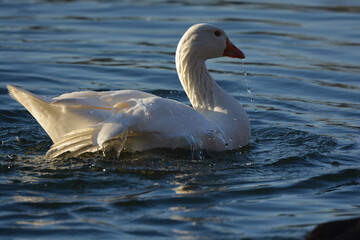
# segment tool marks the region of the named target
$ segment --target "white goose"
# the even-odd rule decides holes
[[[232,150],[247,145],[250,137],[250,124],[246,113],[240,103],[222,89],[213,79],[206,68],[205,60],[225,56],[242,59],[246,58],[244,54],[231,43],[223,30],[215,26],[207,24],[196,24],[189,28],[179,42],[176,53],[176,67],[182,85],[191,103],[193,108],[177,101],[166,99],[144,92],[133,90],[110,91],[102,92],[86,91],[69,93],[50,99],[33,94],[20,88],[8,85],[9,94],[26,108],[40,124],[50,137],[54,143],[46,155],[50,159],[61,155],[65,157],[73,157],[88,152],[95,152],[103,149],[104,153],[115,151],[118,155],[122,151],[134,152],[158,148],[181,148],[195,150],[204,149],[212,151]]]

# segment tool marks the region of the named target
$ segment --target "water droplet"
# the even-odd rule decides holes
[[[243,71],[244,77],[247,87],[247,92],[249,93],[252,105],[255,112],[257,112],[257,110],[253,96],[253,93],[250,86],[249,82],[247,78],[247,73],[245,69],[245,61],[246,60],[242,59]]]

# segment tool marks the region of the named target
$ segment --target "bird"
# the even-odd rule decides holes
[[[80,91],[63,94],[57,97],[51,98],[36,95],[19,87],[7,85],[10,96],[24,106],[38,122],[52,140],[53,144],[44,156],[49,159],[60,157],[68,158],[77,157],[85,153],[101,152],[115,154],[118,158],[121,152],[140,152],[158,148],[185,149],[193,151],[204,150],[217,152],[238,149],[248,144],[251,134],[250,122],[246,112],[239,102],[218,85],[212,77],[206,67],[206,60],[225,56],[238,59],[245,59],[245,54],[230,41],[224,30],[216,26],[205,23],[200,23],[191,26],[183,35],[178,43],[175,55],[176,68],[180,82],[192,106],[174,100],[157,96],[150,93],[134,90],[94,91]]]

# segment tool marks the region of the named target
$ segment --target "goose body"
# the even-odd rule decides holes
[[[250,124],[246,113],[239,102],[227,93],[212,79],[205,65],[207,59],[225,56],[236,58],[245,58],[244,54],[230,42],[224,31],[217,27],[207,24],[196,24],[188,29],[179,42],[176,53],[176,66],[180,81],[191,103],[192,107],[176,101],[159,97],[152,94],[134,90],[109,91],[103,92],[86,91],[69,93],[50,99],[36,95],[20,88],[8,85],[9,94],[24,106],[40,124],[50,137],[54,143],[47,153],[47,157],[51,158],[63,155],[67,157],[78,156],[85,152],[108,151],[114,151],[118,154],[122,151],[134,152],[158,148],[181,148],[194,150],[205,149],[212,151],[232,150],[247,145],[250,137]]]

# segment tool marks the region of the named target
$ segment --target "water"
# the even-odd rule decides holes
[[[260,0],[248,2],[226,1],[142,1],[9,1],[0,1],[0,237],[6,239],[141,239],[145,238],[162,239],[302,239],[317,223],[360,216],[359,186],[360,74],[360,5],[358,1],[272,1]],[[16,102],[7,95],[6,84],[17,85],[41,95],[52,97],[70,91],[89,90],[139,89],[189,104],[175,73],[174,54],[178,40],[190,25],[199,22],[209,22],[224,28],[232,40],[246,55],[246,69],[257,111],[254,111],[244,78],[240,60],[226,58],[212,60],[207,63],[213,76],[224,89],[244,104],[252,122],[253,132],[250,145],[240,150],[214,154],[201,153],[201,157],[186,151],[155,150],[143,153],[122,154],[120,160],[115,161],[92,155],[74,159],[46,160],[43,156],[51,145],[50,139],[31,116]]]

